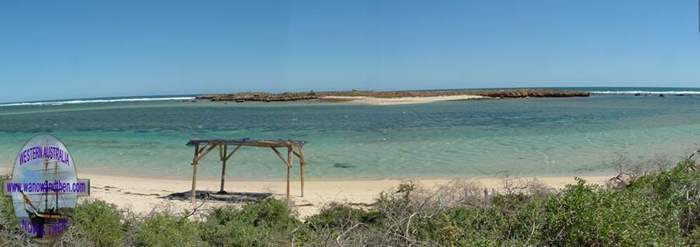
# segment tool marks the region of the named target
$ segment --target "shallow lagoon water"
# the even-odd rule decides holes
[[[458,101],[413,105],[379,106],[342,104],[298,103],[196,103],[187,101],[125,102],[63,105],[17,106],[0,107],[0,164],[5,167],[12,163],[23,142],[38,134],[51,134],[62,140],[72,153],[80,172],[138,176],[188,177],[191,172],[192,147],[184,146],[189,138],[221,138],[300,139],[308,142],[304,149],[308,160],[307,175],[313,179],[345,179],[378,178],[531,175],[545,176],[604,174],[614,170],[610,162],[621,155],[633,159],[646,159],[662,156],[677,159],[700,147],[700,96],[635,97],[631,96],[594,96],[586,98],[515,99]],[[271,150],[244,148],[229,161],[228,176],[243,179],[276,179],[284,176],[283,164],[274,155]],[[200,175],[215,178],[221,170],[215,155],[211,155],[203,163]]]

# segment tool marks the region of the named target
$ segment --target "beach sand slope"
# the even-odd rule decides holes
[[[172,193],[189,191],[192,181],[184,179],[174,179],[127,177],[89,174],[82,174],[81,177],[91,178],[91,198],[101,199],[137,213],[144,214],[166,207],[180,211],[193,208],[189,200],[170,200],[163,197]],[[291,198],[299,215],[304,217],[318,213],[323,206],[333,202],[348,203],[361,206],[372,204],[382,191],[390,191],[407,180],[387,179],[385,180],[354,180],[332,181],[306,181],[305,186],[305,196],[300,198],[300,186],[298,181],[293,181],[291,185]],[[263,192],[272,193],[275,198],[285,199],[286,184],[284,181],[226,181],[225,190],[229,192]],[[537,180],[553,188],[563,188],[565,185],[575,183],[574,177],[536,177]],[[478,182],[483,187],[499,190],[503,188],[503,178],[474,178],[469,180]],[[427,188],[432,188],[449,183],[455,179],[420,179],[413,181]],[[219,180],[197,180],[197,190],[219,191]],[[603,184],[612,176],[589,176],[584,178],[588,183]],[[228,204],[223,202],[206,201],[200,209],[205,211],[211,208]]]

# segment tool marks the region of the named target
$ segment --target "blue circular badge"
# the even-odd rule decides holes
[[[19,221],[21,229],[31,236],[43,240],[53,240],[62,234],[70,225],[69,216],[75,208],[78,196],[89,194],[89,181],[78,179],[74,161],[64,144],[53,136],[45,135],[40,135],[32,138],[21,149],[16,158],[10,180],[4,186],[6,194],[12,197],[15,214]]]

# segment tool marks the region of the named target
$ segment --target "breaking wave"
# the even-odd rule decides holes
[[[700,95],[700,91],[592,91],[589,93],[596,94],[616,94],[620,95],[633,94],[639,94],[643,95],[648,94],[658,94],[679,95]]]
[[[126,102],[133,102],[156,101],[186,100],[194,100],[196,97],[140,97],[138,98],[123,98],[101,99],[93,99],[71,100],[52,101],[32,102],[26,102],[8,103],[0,104],[0,107],[17,106],[45,106],[49,105],[53,106],[75,104],[105,103]]]

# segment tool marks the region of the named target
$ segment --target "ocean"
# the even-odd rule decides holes
[[[386,178],[488,176],[555,176],[611,174],[615,171],[614,161],[622,157],[639,161],[662,158],[676,160],[700,148],[700,89],[686,88],[575,88],[594,92],[593,96],[586,98],[540,98],[457,101],[410,105],[377,106],[336,103],[251,103],[193,102],[191,96],[143,97],[8,103],[0,103],[0,165],[8,170],[25,141],[37,134],[51,134],[63,141],[71,153],[80,173],[89,173],[134,176],[191,177],[192,148],[184,144],[191,138],[219,138],[294,139],[306,141],[305,152],[307,158],[306,177],[313,179],[375,179]],[[271,150],[259,148],[242,148],[229,162],[227,172],[229,177],[240,179],[278,179],[286,176],[284,166]],[[198,173],[203,177],[215,178],[221,173],[217,155],[213,153],[204,160]]]

